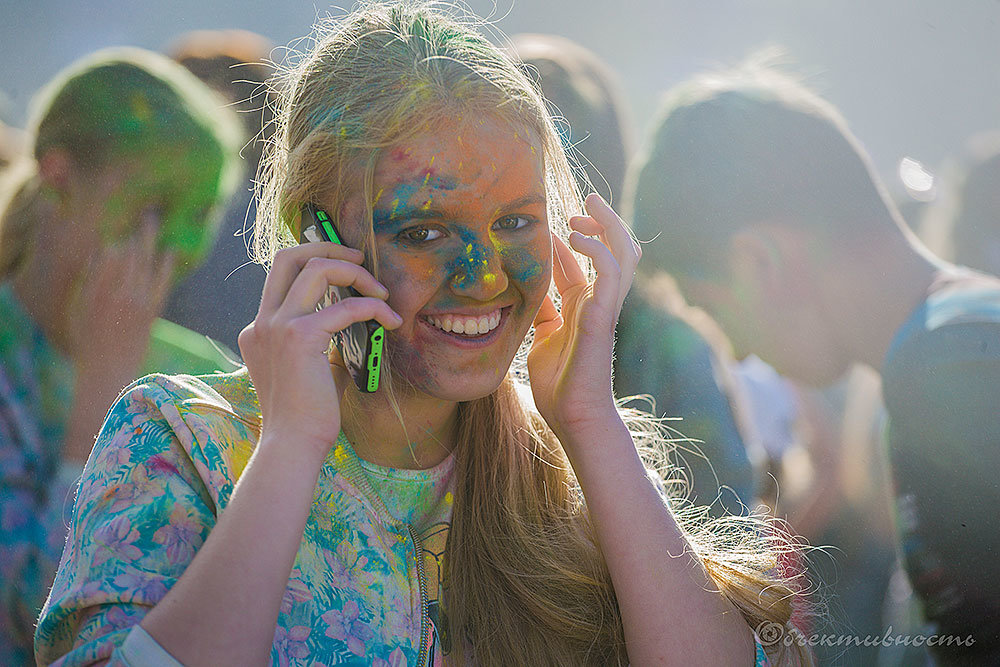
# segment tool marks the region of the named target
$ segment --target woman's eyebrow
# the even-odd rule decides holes
[[[445,217],[445,213],[440,210],[432,208],[416,207],[400,209],[399,208],[391,209],[377,209],[373,211],[373,225],[376,227],[383,226],[391,222],[400,221],[426,220],[433,219],[441,219]]]
[[[445,211],[431,206],[385,209],[374,209],[373,214],[373,226],[378,227],[396,221],[440,220],[449,216]],[[503,212],[515,210],[523,207],[547,203],[546,196],[542,193],[533,193],[515,199],[497,207],[496,212]]]
[[[500,207],[499,210],[503,211],[507,211],[520,208],[522,207],[547,203],[547,199],[544,193],[534,193],[515,199]]]

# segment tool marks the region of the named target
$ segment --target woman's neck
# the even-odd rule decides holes
[[[399,414],[393,409],[384,390],[373,394],[362,394],[353,387],[349,387],[341,403],[342,430],[360,457],[367,461],[388,467],[406,469],[424,469],[436,466],[448,456],[455,447],[458,404],[422,394],[399,391],[395,393]]]

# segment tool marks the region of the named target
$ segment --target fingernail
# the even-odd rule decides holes
[[[399,314],[394,311],[392,311],[392,315],[393,315],[398,324],[401,324],[403,322],[403,318]]]
[[[377,287],[379,288],[380,295],[384,298],[388,297],[389,293],[388,289],[382,284],[381,283],[377,283]]]

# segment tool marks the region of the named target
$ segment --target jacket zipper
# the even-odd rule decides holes
[[[361,467],[360,461],[351,449],[351,455],[341,468],[348,478],[376,508],[378,520],[383,521],[387,518],[389,523],[397,527],[405,528],[413,546],[418,583],[418,591],[421,611],[419,649],[417,666],[425,667],[428,657],[429,644],[427,640],[428,621],[429,615],[427,597],[427,587],[424,562],[420,540],[410,524],[400,522],[394,519]]]
[[[416,564],[421,613],[420,621],[420,640],[417,666],[424,667],[430,657],[426,655],[428,651],[427,630],[428,608],[424,560],[422,556],[421,543],[410,523],[405,525],[413,545]]]

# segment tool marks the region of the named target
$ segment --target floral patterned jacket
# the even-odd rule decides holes
[[[112,407],[84,473],[59,569],[35,633],[35,647],[38,664],[80,666],[107,659],[111,665],[134,665],[121,649],[132,632],[131,645],[161,650],[149,636],[132,631],[183,573],[229,500],[235,484],[249,460],[258,437],[259,409],[248,374],[244,370],[204,377],[151,375],[134,383]],[[451,643],[440,604],[441,570],[452,507],[452,457],[428,471],[386,469],[360,460],[342,434],[327,459],[314,492],[314,503],[279,612],[271,654],[272,665],[289,666],[353,664],[392,667],[442,665]],[[142,664],[178,664],[165,653],[157,660],[142,659]],[[769,664],[758,639],[755,664]]]
[[[133,628],[181,576],[229,500],[236,481],[247,464],[258,436],[259,410],[246,369],[234,373],[209,376],[148,376],[130,387],[111,410],[86,467],[73,514],[69,536],[56,578],[36,631],[36,657],[40,664],[85,665],[104,659],[126,665],[118,649]],[[439,567],[451,514],[451,457],[431,470],[411,471],[384,468],[360,461],[342,435],[327,459],[315,491],[314,503],[281,606],[271,653],[272,664],[284,666],[354,664],[398,666],[440,664],[442,641],[433,621],[438,619]]]

